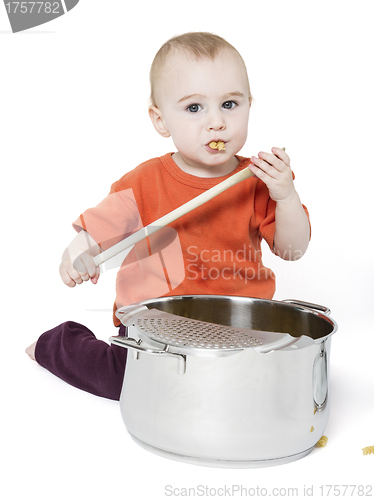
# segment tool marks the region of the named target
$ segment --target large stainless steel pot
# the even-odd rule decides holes
[[[120,402],[122,417],[129,433],[136,442],[148,450],[166,457],[202,465],[239,468],[260,467],[285,463],[301,458],[310,453],[323,434],[328,420],[329,408],[328,373],[331,337],[337,329],[335,321],[328,316],[330,311],[325,307],[293,300],[280,302],[246,297],[200,295],[169,297],[141,302],[139,305],[190,318],[227,326],[273,332],[287,333],[301,339],[285,347],[268,351],[251,347],[240,350],[226,351],[224,356],[211,352],[206,356],[190,347],[187,356],[182,348],[147,339],[127,308],[118,309],[117,316],[126,324],[131,324],[128,337],[111,337],[111,342],[134,351],[132,356],[128,356]]]

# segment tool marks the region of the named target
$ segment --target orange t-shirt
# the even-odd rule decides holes
[[[138,243],[123,262],[117,276],[114,312],[121,306],[160,296],[201,294],[246,296],[271,299],[275,291],[275,275],[262,264],[261,242],[264,238],[272,250],[275,231],[275,203],[270,197],[266,185],[259,179],[250,177],[227,190],[201,206],[170,224],[169,228],[152,236],[152,241]],[[251,160],[238,156],[239,164],[231,174],[217,178],[200,178],[184,172],[176,164],[170,154],[144,162],[112,185],[110,193],[98,206],[87,210],[73,224],[76,230],[85,229],[104,250],[142,227],[150,224],[215,185],[246,167]],[[114,323],[118,326],[120,321],[114,316]]]

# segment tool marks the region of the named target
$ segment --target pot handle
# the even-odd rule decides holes
[[[141,305],[130,305],[128,306],[124,306],[118,309],[115,314],[116,316],[121,322],[124,326],[128,327],[132,324],[136,317],[149,310],[147,306]]]
[[[168,351],[168,346],[162,350],[156,350],[149,348],[143,346],[141,340],[137,341],[133,338],[120,336],[114,336],[109,338],[109,341],[113,344],[125,348],[134,350],[138,353],[140,352],[155,355],[171,356],[177,359],[178,363],[178,374],[184,374],[186,370],[186,356],[181,354],[176,353],[172,353]]]
[[[313,369],[313,382],[314,402],[316,410],[320,411],[324,409],[327,403],[328,391],[328,379],[327,354],[325,348],[324,342],[320,346],[320,351],[315,359]]]
[[[285,303],[291,304],[305,308],[321,312],[326,315],[328,316],[331,312],[331,310],[330,309],[326,307],[321,305],[293,299],[286,299],[281,301]]]
[[[299,340],[299,337],[296,338],[289,335],[290,334],[285,334],[285,336],[278,340],[274,342],[261,346],[257,346],[253,349],[258,352],[266,354],[276,350],[280,350],[281,349],[289,346],[295,343]]]

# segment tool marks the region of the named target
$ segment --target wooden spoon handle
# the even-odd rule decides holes
[[[95,265],[98,266],[119,253],[144,239],[167,225],[198,207],[204,204],[231,187],[254,175],[247,167],[196,197],[145,227],[106,250],[94,258]]]

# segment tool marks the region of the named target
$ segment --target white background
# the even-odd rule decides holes
[[[373,484],[374,455],[362,456],[361,447],[374,445],[373,300],[372,282],[374,277],[371,188],[374,101],[372,1],[221,1],[192,0],[184,4],[167,0],[130,2],[117,0],[82,0],[70,13],[52,22],[29,31],[12,35],[5,11],[0,5],[1,101],[1,238],[3,305],[1,380],[2,387],[1,442],[4,498],[75,499],[166,497],[165,485],[180,488],[210,487],[210,496],[223,485],[268,488],[298,488],[301,498],[305,487],[313,487],[313,496],[318,498],[322,484]],[[294,463],[266,469],[246,470],[225,470],[194,466],[167,460],[144,451],[131,440],[121,419],[118,403],[86,394],[60,381],[27,357],[23,350],[43,332],[68,319],[84,323],[105,341],[114,333],[110,311],[114,296],[114,270],[101,275],[99,286],[88,284],[70,290],[59,281],[58,268],[61,253],[75,234],[70,224],[84,209],[99,202],[108,193],[111,183],[142,161],[174,150],[173,144],[155,134],[148,116],[148,71],[155,52],[169,37],[187,31],[211,31],[223,36],[239,50],[246,62],[254,100],[251,112],[248,142],[240,153],[246,157],[275,146],[285,146],[291,158],[298,192],[310,211],[313,233],[309,250],[300,262],[287,263],[265,252],[264,262],[274,270],[279,281],[275,299],[295,298],[327,305],[340,328],[333,339],[330,373],[331,413],[325,434],[330,438],[327,446]]]

